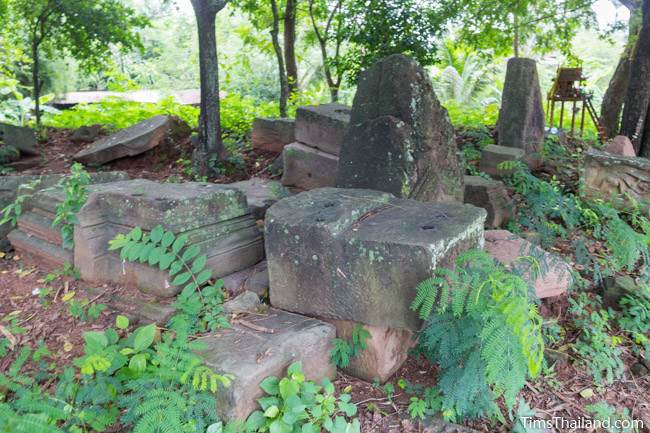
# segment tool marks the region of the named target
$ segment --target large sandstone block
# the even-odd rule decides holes
[[[338,161],[338,157],[329,153],[324,152],[299,143],[293,143],[285,147],[283,152],[284,168],[282,179],[282,185],[305,190],[330,186],[334,186],[336,182],[336,177]]]
[[[591,197],[602,198],[612,201],[616,207],[623,208],[629,205],[627,195],[633,198],[647,212],[650,208],[650,159],[639,157],[620,156],[606,153],[590,148],[585,154],[583,180],[585,186],[586,194]]]
[[[159,224],[177,235],[188,234],[188,244],[198,245],[208,258],[206,267],[212,269],[214,277],[221,277],[254,265],[263,258],[263,248],[261,234],[249,212],[245,197],[241,191],[227,186],[204,183],[160,184],[146,180],[139,179],[131,181],[110,183],[102,186],[90,194],[87,202],[77,215],[79,222],[75,227],[75,264],[84,280],[101,283],[110,282],[133,286],[162,298],[174,296],[181,289],[170,284],[167,273],[146,265],[131,263],[123,263],[118,254],[108,251],[108,242],[119,233],[127,232],[137,226],[148,232]]]
[[[300,142],[306,145],[334,155],[338,155],[350,117],[350,107],[336,103],[299,107],[296,112],[296,132],[295,130],[296,141]]]
[[[295,141],[295,120],[288,118],[256,118],[253,124],[252,137],[252,144],[253,148],[270,152],[281,153],[285,145]]]
[[[604,151],[611,154],[623,156],[635,157],[636,155],[633,144],[630,139],[626,136],[621,135],[617,135],[605,147]]]
[[[487,211],[486,227],[497,228],[503,226],[513,218],[514,206],[512,200],[503,182],[493,180],[478,176],[464,176],[465,190],[465,202],[484,209]]]
[[[474,206],[454,203],[427,203],[396,198],[389,194],[371,190],[324,188],[299,194],[276,203],[266,213],[265,238],[270,284],[270,298],[273,306],[302,314],[329,319],[346,320],[374,326],[418,330],[422,322],[410,308],[417,284],[431,275],[432,270],[440,266],[451,266],[456,256],[465,250],[482,246],[485,211]]]
[[[517,236],[506,230],[486,230],[485,235],[485,250],[504,266],[515,267],[533,286],[538,297],[543,298],[561,295],[569,289],[573,282],[570,266],[559,256],[545,251],[539,247]],[[518,260],[522,257],[532,257],[538,262],[542,270],[541,276],[534,274],[534,267],[526,260]]]
[[[522,149],[496,145],[488,145],[483,150],[481,154],[481,159],[479,163],[479,169],[483,172],[495,178],[500,178],[512,174],[512,170],[504,170],[498,167],[502,162],[511,161],[524,161],[525,153]]]
[[[125,129],[121,130],[114,134],[96,141],[86,148],[74,155],[74,160],[85,164],[100,165],[121,158],[129,156],[134,156],[145,152],[161,144],[170,132],[173,126],[174,119],[168,116],[158,115]]]
[[[345,136],[340,155],[337,186],[343,188],[365,188],[389,192],[399,197],[427,201],[462,201],[464,192],[462,171],[456,153],[455,133],[446,111],[440,104],[435,94],[427,73],[415,60],[403,55],[396,54],[382,59],[361,74],[351,113],[350,126]]]
[[[252,214],[255,219],[263,219],[268,208],[273,204],[279,200],[290,195],[290,193],[280,182],[272,180],[260,178],[252,178],[247,180],[233,183],[228,185],[242,191],[246,197],[249,208]]]
[[[527,162],[533,166],[537,166],[541,163],[544,137],[545,117],[536,64],[534,60],[525,58],[511,58],[508,62],[498,122],[498,145],[518,148],[524,150]]]
[[[0,142],[3,142],[7,145],[13,146],[21,152],[21,154],[35,156],[41,154],[37,148],[38,144],[35,131],[30,128],[17,126],[4,123],[0,123]]]
[[[335,336],[335,330],[333,326],[321,321],[274,309],[270,309],[267,316],[257,316],[238,322],[234,320],[232,328],[218,331],[215,335],[201,340],[208,346],[206,350],[198,353],[205,358],[207,366],[219,372],[231,374],[235,377],[230,388],[220,388],[217,397],[217,409],[222,419],[236,419],[243,420],[258,407],[256,399],[262,397],[264,393],[259,387],[260,383],[269,376],[284,377],[288,365],[300,361],[307,379],[320,383],[325,378],[333,379],[337,371],[329,361],[330,343]]]

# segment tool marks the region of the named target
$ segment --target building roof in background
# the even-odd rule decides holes
[[[123,92],[101,91],[83,91],[66,93],[52,100],[50,104],[58,108],[68,108],[81,103],[97,103],[108,98],[119,98],[128,101],[144,103],[155,103],[172,95],[176,101],[183,105],[200,105],[200,89],[186,89],[188,90],[172,91],[142,90]]]

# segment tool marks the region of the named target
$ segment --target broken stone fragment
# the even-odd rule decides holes
[[[633,144],[627,136],[619,135],[614,137],[612,141],[608,143],[604,150],[605,152],[610,153],[615,155],[624,156],[635,157],[636,155]]]
[[[508,60],[507,69],[497,127],[498,131],[498,145],[522,149],[525,153],[524,158],[531,167],[536,167],[541,164],[543,147],[545,119],[542,97],[535,60],[524,58],[512,58]]]
[[[521,149],[510,147],[495,145],[488,145],[482,150],[479,166],[480,171],[484,172],[494,178],[500,179],[513,173],[514,170],[500,168],[500,164],[507,161],[524,161],[525,152]]]
[[[514,206],[511,198],[503,182],[493,180],[478,176],[465,176],[464,181],[465,187],[464,202],[485,209],[487,212],[486,227],[495,228],[501,227],[511,220],[513,216]]]
[[[333,155],[339,154],[344,135],[350,119],[350,107],[336,103],[323,104],[299,107],[296,112],[296,129],[295,133],[296,141],[308,146]]]
[[[253,148],[276,153],[281,153],[285,145],[295,141],[295,120],[288,118],[256,118],[253,124],[252,135],[252,144]]]
[[[382,59],[361,74],[351,113],[350,126],[344,138],[340,156],[336,186],[343,188],[365,188],[388,192],[400,198],[409,198],[422,201],[462,201],[464,192],[462,171],[456,153],[455,134],[446,110],[439,103],[427,73],[415,60],[399,53]]]
[[[280,182],[272,180],[259,178],[252,178],[247,180],[233,183],[228,185],[240,190],[245,194],[250,211],[253,216],[256,220],[263,219],[268,208],[277,201],[290,195],[290,193]]]
[[[332,154],[324,152],[296,142],[288,145],[284,148],[283,155],[284,166],[282,180],[282,185],[291,188],[296,188],[300,190],[307,190],[335,185],[338,161],[338,157]]]
[[[74,155],[74,160],[84,164],[97,165],[103,164],[121,158],[129,156],[134,156],[145,152],[163,143],[164,141],[176,126],[174,123],[179,121],[169,116],[158,115],[125,129],[119,131],[107,137],[100,139]]]
[[[255,313],[260,306],[260,300],[257,294],[248,291],[244,291],[233,299],[223,303],[223,308],[225,313],[232,314]]]
[[[364,328],[370,333],[370,338],[366,340],[366,348],[358,356],[351,358],[348,366],[342,370],[352,376],[370,383],[377,381],[384,383],[391,378],[407,359],[409,350],[415,346],[414,333],[407,329],[397,329],[365,325]],[[349,321],[337,320],[331,320],[337,331],[337,337],[349,341],[352,337],[352,333],[357,323]]]
[[[306,379],[314,381],[319,384],[324,378],[333,379],[336,373],[334,366],[329,362],[331,341],[335,336],[335,330],[333,326],[318,320],[274,309],[270,309],[266,315],[259,315],[232,321],[232,328],[220,330],[213,335],[201,340],[208,347],[199,353],[206,361],[207,366],[218,372],[234,375],[234,380],[229,388],[220,387],[217,396],[217,410],[222,419],[234,419],[243,420],[258,407],[257,399],[264,395],[260,387],[261,382],[269,376],[284,377],[288,366],[295,362],[301,362]]]
[[[650,159],[639,157],[620,156],[607,153],[591,148],[585,153],[583,180],[587,196],[609,200],[619,209],[631,206],[628,196],[638,203],[642,210],[647,213],[650,209]]]
[[[399,199],[389,194],[371,190],[324,188],[299,194],[276,203],[268,210],[265,225],[265,238],[270,284],[270,298],[273,306],[302,314],[329,319],[344,320],[386,328],[419,330],[421,322],[416,313],[410,310],[417,284],[430,276],[434,268],[452,266],[455,258],[465,250],[482,247],[485,210],[469,205],[454,203],[436,203]]]
[[[516,270],[534,287],[537,297],[544,298],[556,296],[566,293],[573,282],[570,266],[558,255],[545,251],[541,248],[521,238],[506,230],[486,230],[485,235],[485,250],[499,262],[505,266]],[[532,265],[529,260],[518,260],[523,257],[532,257],[538,264],[542,271],[540,276],[533,271],[538,267]]]
[[[215,279],[246,268],[260,261],[264,257],[261,233],[250,214],[244,194],[239,190],[228,186],[205,183],[161,184],[142,179],[105,184],[90,194],[86,203],[77,215],[79,222],[75,227],[75,263],[85,280],[97,283],[115,283],[133,286],[161,298],[174,296],[182,288],[170,285],[168,273],[144,264],[123,262],[117,252],[108,252],[108,242],[118,234],[127,232],[137,226],[148,232],[159,225],[177,235],[188,234],[187,245],[197,245],[208,258],[206,267],[212,270]]]
[[[36,132],[30,128],[12,125],[4,123],[0,123],[0,143],[2,142],[13,147],[18,150],[21,154],[29,156],[36,156],[40,154],[37,141]]]

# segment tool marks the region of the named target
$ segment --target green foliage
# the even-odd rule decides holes
[[[631,271],[640,263],[650,264],[650,254],[647,249],[650,244],[650,221],[636,210],[632,210],[628,219],[632,225],[625,221],[620,213],[609,204],[599,200],[584,200],[569,192],[565,192],[557,180],[545,181],[535,177],[524,163],[517,161],[510,161],[499,164],[499,169],[513,171],[505,180],[522,198],[517,211],[518,223],[531,231],[538,233],[543,246],[553,245],[558,238],[567,239],[570,234],[573,238],[572,246],[575,250],[576,261],[592,272],[594,279],[598,282],[605,276],[624,270]],[[610,253],[606,260],[595,255],[588,249],[593,243],[588,236],[581,235],[580,230],[604,243]]]
[[[89,174],[80,163],[74,163],[70,169],[70,175],[65,177],[61,182],[64,194],[64,200],[57,206],[55,216],[52,223],[52,227],[60,226],[63,248],[72,249],[74,245],[74,225],[79,222],[76,215],[86,202],[88,194],[87,187],[91,182],[91,178]]]
[[[12,313],[2,318],[0,325],[5,332],[0,332],[0,359],[4,358],[14,346],[13,338],[17,335],[25,332],[25,329],[19,326],[17,314]]]
[[[626,294],[619,302],[621,309],[618,318],[618,325],[624,332],[628,333],[636,345],[643,350],[644,355],[650,354],[650,339],[648,336],[650,333],[650,286],[645,284],[640,286],[636,292]]]
[[[223,291],[223,282],[219,281],[213,284],[208,284],[212,277],[212,269],[206,268],[207,258],[197,245],[188,245],[188,234],[177,235],[159,225],[152,229],[150,233],[146,233],[138,226],[126,234],[120,234],[109,242],[109,250],[119,250],[123,260],[145,264],[169,273],[171,285],[183,287],[174,304],[177,314],[170,320],[174,329],[181,329],[190,334],[230,326],[222,313]]]
[[[348,342],[347,340],[336,338],[332,340],[332,347],[330,355],[330,359],[334,365],[340,368],[345,368],[348,366],[351,359],[356,357],[367,348],[367,340],[372,337],[369,332],[360,324],[355,324],[352,331],[351,340]]]
[[[266,395],[258,400],[261,409],[251,414],[245,424],[244,429],[247,433],[263,432],[278,433],[318,433],[323,430],[330,433],[360,433],[360,422],[356,419],[348,420],[356,415],[357,411],[356,404],[350,403],[351,397],[348,390],[336,397],[334,385],[326,378],[320,386],[305,379],[300,363],[294,363],[288,368],[286,377],[279,379],[275,377],[267,377],[260,386]]]
[[[610,427],[605,429],[608,433],[635,433],[639,432],[639,422],[632,419],[629,409],[625,408],[620,412],[614,407],[603,401],[597,403],[585,406],[585,410],[593,415],[595,421],[599,421],[603,426],[607,425]],[[616,425],[620,423],[620,427]]]
[[[580,333],[573,347],[574,352],[588,368],[597,385],[602,386],[612,383],[614,379],[621,378],[624,371],[624,365],[621,357],[622,353],[619,345],[621,341],[620,337],[610,336],[611,328],[610,321],[614,316],[614,311],[602,309],[602,303],[599,297],[595,295],[591,299],[588,294],[583,292],[576,298],[568,299],[571,305],[569,312],[574,319],[574,324]]]
[[[524,279],[496,264],[487,253],[480,251],[470,251],[458,257],[454,270],[441,268],[434,271],[434,275],[418,285],[417,294],[412,304],[412,309],[419,311],[420,317],[427,320],[419,341],[419,345],[427,357],[440,365],[439,387],[443,396],[443,414],[450,419],[482,416],[501,416],[495,401],[502,395],[508,408],[512,409],[518,394],[528,376],[534,377],[539,374],[542,364],[544,345],[541,333],[541,318],[534,304],[529,298],[529,287]]]
[[[37,179],[32,181],[25,185],[21,186],[22,193],[17,196],[15,200],[4,208],[1,210],[2,217],[0,224],[9,224],[13,227],[15,227],[18,219],[22,214],[25,201],[31,198],[33,194],[33,190],[40,184],[40,180]]]
[[[74,318],[83,322],[94,322],[99,318],[101,314],[107,307],[105,304],[93,302],[86,298],[80,299],[71,298],[68,302],[68,312]]]
[[[474,106],[463,104],[454,100],[446,100],[443,104],[448,111],[451,121],[454,126],[480,127],[484,127],[484,125],[495,125],[498,118],[499,106],[497,103],[489,103],[483,106]]]

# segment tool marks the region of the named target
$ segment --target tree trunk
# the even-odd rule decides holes
[[[289,85],[284,63],[282,51],[279,40],[279,14],[276,0],[271,0],[271,5],[273,17],[273,23],[271,31],[272,42],[277,59],[280,85],[280,92],[279,109],[281,117],[287,117],[287,104],[289,93]]]
[[[629,55],[629,51],[626,49],[626,53],[621,57],[614,73],[605,92],[601,106],[601,112],[600,121],[608,138],[613,138],[618,132],[619,126],[619,122],[630,78],[630,69],[632,61]]]
[[[631,139],[637,155],[646,156],[650,153],[650,135],[646,126],[650,101],[650,66],[650,0],[644,0],[643,7],[643,20],[630,72],[630,80],[625,101],[625,105],[622,118],[621,133]]]
[[[33,63],[32,70],[33,97],[35,106],[35,111],[36,123],[37,129],[40,129],[41,124],[40,101],[40,93],[41,89],[40,80],[40,72],[39,49],[39,45],[35,40],[32,44],[32,59]]]
[[[218,63],[216,37],[216,14],[226,3],[217,4],[209,0],[191,0],[196,16],[198,31],[201,99],[198,132],[198,141],[194,150],[193,159],[194,166],[200,176],[216,177],[216,165],[218,161],[226,158],[226,154],[221,137]]]
[[[296,33],[296,26],[297,4],[298,0],[286,0],[284,20],[284,54],[286,66],[286,74],[288,82],[289,95],[292,95],[298,88],[298,69],[295,51]]]
[[[618,133],[621,116],[630,78],[630,72],[633,55],[641,21],[638,15],[640,3],[631,2],[623,3],[628,9],[630,13],[628,36],[628,40],[626,46],[608,86],[603,98],[601,105],[601,112],[600,121],[608,138],[612,138]]]

